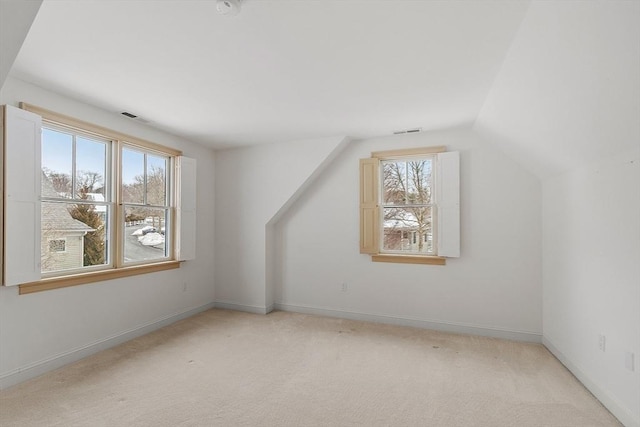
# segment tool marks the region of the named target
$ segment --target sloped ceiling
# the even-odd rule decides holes
[[[286,141],[340,135],[355,137],[389,134],[398,129],[418,127],[432,130],[473,124],[527,9],[529,2],[471,1],[312,0],[304,1],[244,0],[238,16],[226,17],[216,13],[216,0],[109,1],[45,0],[12,68],[13,76],[117,113],[129,111],[168,131],[214,147]]]
[[[346,135],[356,138],[389,134],[395,130],[417,127],[427,130],[470,125],[541,178],[599,158],[640,147],[640,2],[631,0],[521,1],[433,1],[339,0],[305,1],[243,0],[240,15],[227,18],[216,13],[215,0],[107,1],[44,0],[12,69],[10,75],[114,112],[129,111],[151,121],[151,125],[215,148]]]
[[[540,178],[544,178],[605,157],[640,149],[640,1],[535,1],[531,5],[474,127]]]
[[[25,2],[1,0],[0,3],[0,88],[3,85],[14,61],[40,7],[43,0],[23,1]]]

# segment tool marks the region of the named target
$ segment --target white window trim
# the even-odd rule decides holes
[[[439,256],[454,258],[460,257],[460,154],[456,151],[452,151],[437,154],[436,180],[437,228],[438,230],[436,242],[437,252]]]
[[[176,259],[180,261],[186,261],[195,259],[196,255],[197,218],[196,214],[197,186],[197,167],[196,160],[188,157],[180,156],[176,158],[176,180],[171,182],[174,182],[178,190],[175,193],[177,198],[176,203],[177,207],[176,212],[175,228],[176,235],[181,236],[175,243]]]
[[[5,178],[3,191],[4,201],[4,224],[12,224],[3,228],[4,265],[3,284],[9,286],[39,280],[41,275],[40,270],[41,234],[39,228],[33,224],[40,224],[40,193],[41,189],[40,170],[40,139],[42,119],[39,115],[10,106],[4,106],[3,111],[3,124],[4,174]]]

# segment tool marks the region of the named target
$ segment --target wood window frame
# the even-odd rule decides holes
[[[114,212],[114,264],[109,268],[84,272],[62,273],[53,277],[46,277],[36,281],[19,284],[19,295],[91,283],[178,268],[180,267],[176,248],[178,240],[176,234],[176,205],[178,198],[176,193],[178,174],[173,172],[170,179],[171,203],[170,213],[172,222],[171,237],[172,246],[169,259],[164,258],[158,261],[151,261],[134,265],[125,265],[121,263],[123,247],[123,226],[118,219],[119,215]],[[175,171],[177,167],[177,159],[182,155],[181,151],[135,137],[39,107],[26,103],[19,103],[20,109],[36,114],[42,118],[43,122],[84,134],[91,135],[116,142],[119,146],[112,151],[117,154],[112,158],[111,173],[120,176],[120,158],[121,144],[138,148],[143,151],[160,154],[171,158],[171,170]],[[120,209],[121,204],[121,186],[117,185],[115,191],[115,200],[116,210]],[[119,179],[111,179],[112,183],[119,183]]]
[[[381,188],[380,177],[380,164],[382,160],[409,160],[413,158],[436,155],[448,152],[445,146],[414,148],[372,152],[370,158],[360,159],[360,253],[370,255],[373,262],[381,262],[415,264],[446,265],[447,256],[435,255],[424,255],[413,253],[402,254],[381,252],[380,201],[379,202]],[[459,198],[456,202],[459,216]],[[436,232],[436,240],[440,237]],[[460,256],[454,253],[450,256]],[[455,186],[460,186],[458,181]],[[458,235],[459,233],[459,221],[458,223]],[[456,173],[460,173],[456,168]]]

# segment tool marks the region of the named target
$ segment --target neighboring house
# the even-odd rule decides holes
[[[383,224],[384,232],[384,249],[390,251],[428,252],[433,251],[433,242],[430,222],[426,224],[423,233],[419,233],[419,221],[411,213],[406,213],[405,217],[399,217],[392,219],[385,220]],[[420,243],[419,239],[423,239],[422,246]]]
[[[94,229],[73,218],[68,210],[69,204],[48,202],[43,202],[41,212],[42,227],[41,250],[41,272],[78,268],[83,266],[84,258],[84,236],[89,232],[94,231]],[[42,197],[58,197],[51,183],[46,176],[42,173]]]
[[[384,246],[385,250],[394,251],[421,252],[429,252],[433,251],[433,245],[431,237],[424,233],[420,238],[420,234],[413,228],[411,229],[407,229],[400,227],[393,228],[385,228],[384,233]],[[420,249],[419,238],[423,239],[423,245]]]

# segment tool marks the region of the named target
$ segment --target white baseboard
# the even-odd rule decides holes
[[[629,410],[619,403],[615,397],[609,392],[598,385],[579,367],[568,358],[547,338],[543,337],[542,343],[596,398],[626,427],[640,427],[640,419],[636,418]]]
[[[475,335],[519,341],[535,343],[542,343],[542,334],[533,332],[522,331],[518,331],[452,323],[419,319],[395,316],[364,313],[306,306],[277,303],[273,307],[278,310],[301,313],[348,319],[421,328],[453,333]]]
[[[243,304],[236,303],[224,301],[217,301],[214,303],[214,307],[217,308],[232,310],[251,313],[258,314],[267,314],[274,310],[274,305],[266,306],[259,306]]]
[[[74,362],[106,349],[110,348],[151,332],[214,307],[214,303],[210,303],[198,307],[174,314],[162,318],[95,342],[51,357],[19,368],[6,373],[0,374],[0,390],[4,389]]]

